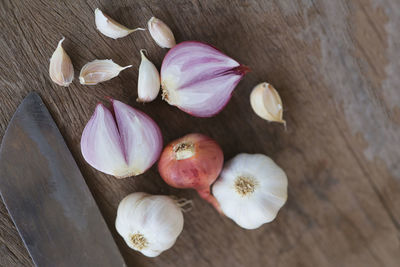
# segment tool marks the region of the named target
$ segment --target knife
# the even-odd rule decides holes
[[[32,91],[22,102],[13,116],[4,136],[0,149],[0,189],[2,198],[15,225],[36,266],[97,266],[126,266],[109,230],[63,138],[51,116],[38,94]]]

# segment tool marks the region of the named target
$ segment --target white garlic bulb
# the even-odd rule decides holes
[[[268,157],[262,154],[249,154],[243,153],[238,155],[225,164],[219,178],[212,187],[213,194],[220,204],[222,210],[225,215],[233,220],[240,226],[247,229],[255,229],[259,227],[263,224],[271,221],[275,218],[279,210],[284,204],[287,198],[287,187],[288,183],[286,173]]]
[[[138,80],[138,97],[137,102],[150,102],[154,100],[157,96],[160,90],[160,76],[158,70],[152,62],[148,60],[144,53],[144,49],[140,49],[141,57],[141,63],[139,67]]]
[[[167,196],[151,195],[141,192],[137,192],[127,196],[120,202],[117,213],[116,223],[115,223],[117,232],[122,236],[129,247],[140,252],[146,256],[151,257],[156,257],[162,252],[172,247],[183,228],[183,215],[181,210],[174,200]]]

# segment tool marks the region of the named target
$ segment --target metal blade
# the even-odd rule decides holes
[[[126,266],[122,257],[102,216],[78,168],[55,123],[38,94],[30,93],[18,108],[11,121],[4,136],[0,150],[0,189],[3,200],[36,266]]]

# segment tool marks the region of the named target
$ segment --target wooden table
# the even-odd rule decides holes
[[[42,1],[15,1],[3,0],[0,5],[0,139],[13,113],[23,98],[32,90],[39,92],[59,126],[129,266],[399,266],[400,258],[400,20],[400,2],[396,0],[301,0],[266,0],[204,1],[190,0],[168,1]],[[287,173],[289,180],[289,199],[275,221],[252,231],[241,229],[230,220],[221,216],[193,191],[169,188],[160,177],[155,167],[141,176],[119,180],[96,171],[83,160],[79,146],[80,136],[98,101],[105,101],[104,96],[116,98],[148,113],[161,127],[165,143],[191,132],[201,132],[214,138],[221,144],[227,160],[240,152],[264,153],[273,158]],[[178,41],[197,40],[208,42],[252,69],[239,85],[227,107],[215,117],[206,119],[191,117],[159,99],[146,105],[136,104],[137,68],[140,62],[139,49],[146,48],[152,61],[159,67],[167,50],[158,47],[147,32],[136,32],[123,39],[113,40],[99,34],[95,28],[93,12],[97,6],[128,27],[145,26],[148,19],[154,15],[170,25]],[[193,199],[195,208],[185,215],[184,230],[173,248],[156,258],[147,258],[127,247],[114,228],[117,205],[124,196],[137,190],[155,194],[170,194]],[[76,78],[69,88],[60,87],[51,82],[48,73],[49,58],[62,36],[67,37],[63,45],[74,63],[76,77],[85,63],[94,59],[110,58],[122,65],[133,64],[134,68],[125,71],[117,78],[96,86],[81,86]],[[267,80],[276,87],[283,98],[287,131],[281,125],[265,122],[252,112],[249,102],[249,93],[253,86]],[[0,266],[30,266],[32,262],[3,204],[0,204]]]

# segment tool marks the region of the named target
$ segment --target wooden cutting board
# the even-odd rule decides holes
[[[5,1],[0,2],[0,139],[17,105],[30,90],[38,91],[58,124],[129,266],[397,266],[400,261],[400,93],[399,89],[400,57],[400,2],[396,0],[303,0],[257,1],[253,0],[105,1]],[[165,143],[191,132],[201,132],[214,138],[221,144],[227,160],[240,152],[268,154],[287,172],[289,180],[289,200],[274,222],[252,231],[241,229],[230,220],[221,216],[193,191],[173,189],[165,184],[154,167],[141,176],[119,180],[96,171],[83,161],[79,146],[80,136],[98,101],[103,101],[107,95],[125,102],[149,114],[160,125]],[[137,70],[140,60],[139,49],[146,48],[151,60],[159,67],[167,50],[158,47],[147,32],[136,32],[123,39],[113,40],[99,34],[95,29],[93,13],[96,6],[129,27],[145,26],[148,19],[154,15],[170,25],[178,41],[201,40],[214,45],[252,70],[238,86],[226,108],[215,117],[206,119],[192,117],[160,100],[144,105],[136,103]],[[173,248],[156,258],[147,258],[127,247],[115,231],[114,222],[118,203],[125,195],[136,191],[180,196],[194,200],[194,209],[185,215],[184,230]],[[117,78],[96,86],[81,86],[76,78],[70,87],[62,88],[52,83],[48,75],[49,58],[62,36],[66,37],[64,47],[72,59],[77,76],[81,67],[90,60],[110,58],[122,65],[133,64],[134,68],[125,71]],[[249,104],[249,94],[252,87],[261,81],[268,81],[276,87],[283,99],[287,131],[281,125],[268,123],[253,113]],[[32,263],[2,203],[0,209],[0,266],[30,266]]]

